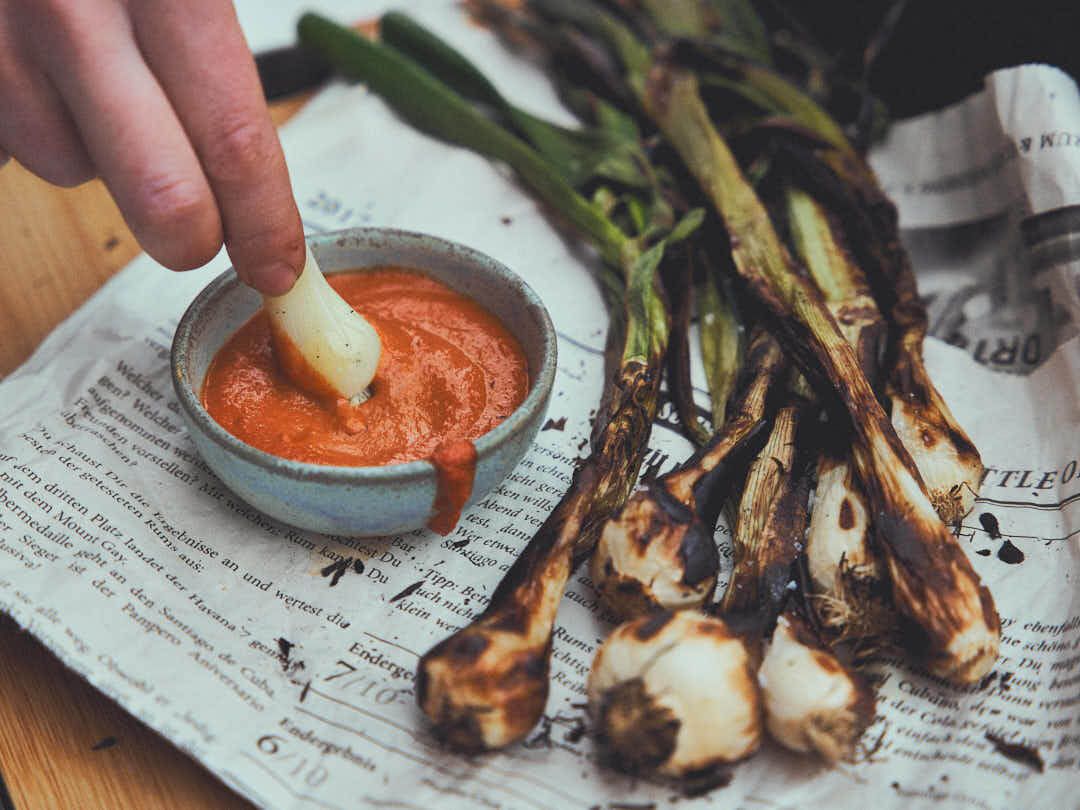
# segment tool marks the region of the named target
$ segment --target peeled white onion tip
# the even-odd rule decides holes
[[[374,378],[381,352],[381,342],[375,329],[332,288],[321,271],[309,247],[306,254],[305,267],[290,291],[280,296],[265,296],[264,303],[273,328],[280,358],[284,353],[278,343],[282,335],[288,339],[313,371],[325,382],[330,391],[311,391],[311,393],[331,393],[357,404],[367,399],[369,386]],[[289,369],[289,363],[282,358],[283,364],[300,387],[312,388]]]

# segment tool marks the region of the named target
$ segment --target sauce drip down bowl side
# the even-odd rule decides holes
[[[263,305],[259,294],[241,283],[231,268],[209,284],[193,301],[179,323],[173,339],[171,365],[173,382],[185,423],[201,457],[224,484],[246,502],[283,523],[317,532],[347,536],[374,536],[400,533],[424,527],[432,516],[437,492],[436,468],[428,460],[369,467],[326,466],[285,459],[252,447],[225,430],[206,412],[200,396],[208,368],[222,345]],[[500,263],[468,247],[423,234],[381,228],[357,228],[308,237],[313,252],[325,274],[390,264],[423,272],[468,297],[497,317],[520,343],[528,364],[529,390],[525,400],[505,420],[473,442],[477,452],[475,479],[467,505],[478,501],[498,485],[527,452],[546,414],[556,368],[556,335],[549,316],[538,297],[517,275]]]

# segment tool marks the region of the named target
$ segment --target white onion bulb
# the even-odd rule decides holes
[[[381,342],[375,329],[330,286],[308,247],[304,269],[291,290],[280,296],[266,296],[263,301],[271,322],[278,359],[293,383],[314,395],[342,397],[356,403],[364,401],[377,368],[381,352]]]

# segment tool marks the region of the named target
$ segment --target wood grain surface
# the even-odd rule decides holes
[[[16,810],[201,810],[205,808],[251,808],[250,804],[227,788],[202,767],[65,668],[55,657],[8,618],[0,618],[0,771]],[[0,170],[0,378],[26,360],[45,336],[139,252],[139,248],[100,180],[70,190],[49,186],[13,162]],[[284,122],[304,104],[304,96],[277,103],[270,109],[277,124]],[[8,801],[0,792],[0,809]]]

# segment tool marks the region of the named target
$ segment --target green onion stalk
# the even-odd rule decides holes
[[[695,298],[698,319],[700,347],[709,395],[713,426],[722,426],[727,418],[728,403],[733,393],[743,359],[742,335],[738,318],[730,293],[726,291],[722,280],[712,266],[710,257],[704,254],[703,259],[707,272],[697,288]]]

